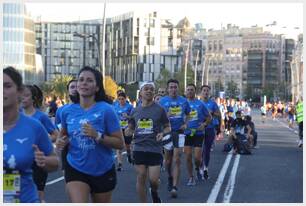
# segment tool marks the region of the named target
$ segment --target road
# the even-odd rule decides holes
[[[161,172],[161,183],[159,192],[163,203],[200,203],[213,202],[220,203],[224,202],[239,203],[301,203],[303,200],[303,148],[297,148],[297,127],[290,131],[286,126],[286,121],[282,119],[273,121],[269,117],[265,123],[260,122],[260,113],[257,111],[252,114],[258,134],[258,142],[259,148],[253,150],[253,155],[235,155],[222,152],[223,146],[226,140],[226,135],[223,140],[217,141],[211,155],[209,171],[210,177],[207,181],[203,181],[192,187],[186,186],[187,180],[187,174],[185,160],[183,156],[181,168],[182,171],[180,184],[178,188],[178,198],[172,199],[167,189],[167,176],[166,172]],[[113,203],[138,203],[139,201],[135,188],[136,180],[136,174],[134,168],[126,162],[122,172],[117,173],[118,183],[113,193]],[[46,188],[46,201],[50,203],[61,203],[70,202],[65,190],[65,186],[61,171],[49,174],[48,181]],[[148,201],[151,201],[149,194]]]

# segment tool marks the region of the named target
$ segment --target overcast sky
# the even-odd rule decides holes
[[[157,11],[161,18],[172,19],[174,24],[186,16],[192,24],[198,23],[202,23],[204,28],[208,29],[212,28],[216,29],[220,29],[221,25],[225,26],[230,23],[243,27],[250,27],[256,25],[264,27],[267,30],[270,30],[274,33],[282,33],[291,38],[295,38],[298,34],[303,32],[303,3],[107,3],[106,10],[106,17],[111,17],[132,11]],[[43,21],[68,21],[103,18],[103,3],[26,3],[27,10],[31,13],[32,17],[41,16]],[[274,21],[278,23],[272,27],[265,27],[268,24],[270,24]]]

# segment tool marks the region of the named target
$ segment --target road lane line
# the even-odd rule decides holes
[[[287,125],[281,121],[277,119],[276,120],[284,127],[285,127],[296,134],[298,134],[298,130],[297,132],[296,130],[291,128]]]
[[[230,178],[229,178],[227,186],[225,190],[224,196],[223,203],[230,203],[231,198],[234,190],[235,182],[236,177],[239,163],[240,158],[240,154],[237,154],[235,158],[235,161],[233,167],[231,171]]]
[[[227,156],[222,168],[220,172],[217,180],[208,198],[207,203],[215,203],[216,200],[221,187],[224,180],[225,175],[228,168],[233,154],[232,155],[233,150],[231,150],[231,151]]]
[[[46,187],[48,185],[51,185],[63,180],[64,180],[64,179],[63,175],[62,177],[55,179],[46,183]]]
[[[64,180],[64,176],[62,176],[58,178],[50,181],[46,183],[46,187],[48,185],[51,185],[61,181]],[[128,152],[124,151],[126,152],[122,152],[122,155],[124,155]],[[118,155],[115,155],[115,159],[117,156]]]

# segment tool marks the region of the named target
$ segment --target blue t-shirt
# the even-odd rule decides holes
[[[217,111],[219,111],[219,108],[216,102],[210,99],[207,101],[203,101],[208,110],[211,114]],[[214,116],[211,122],[206,128],[213,128],[217,125],[219,124],[219,120],[216,118]]]
[[[35,112],[31,117],[39,121],[45,128],[49,134],[51,134],[57,129],[50,119],[46,114],[41,111],[37,109],[36,110]]]
[[[199,99],[196,99],[192,100],[188,100],[191,110],[190,114],[190,118],[187,125],[187,130],[185,130],[185,134],[188,135],[192,134],[190,129],[197,129],[206,119],[209,115],[209,111],[208,110],[202,101],[198,100]],[[197,130],[195,134],[198,135],[203,135],[205,131],[201,131]]]
[[[126,102],[124,106],[122,106],[119,104],[117,104],[113,105],[115,112],[116,110],[116,114],[117,114],[120,121],[120,125],[122,129],[126,129],[128,125],[128,118],[124,117],[124,113],[128,115],[130,115],[133,109],[133,106],[131,104],[127,103]]]
[[[56,126],[60,131],[61,127],[62,111],[63,111],[65,107],[72,105],[70,104],[66,104],[57,109],[55,117],[55,124]]]
[[[74,168],[79,171],[94,176],[99,176],[110,170],[114,163],[114,155],[112,149],[103,145],[99,144],[92,138],[82,134],[82,124],[88,123],[100,133],[109,135],[114,132],[121,131],[119,120],[112,106],[105,102],[98,102],[90,108],[85,110],[78,104],[72,104],[64,109],[62,112],[62,127],[67,130],[68,136],[70,141],[67,158],[68,163]]]
[[[186,98],[179,96],[175,98],[172,98],[168,96],[167,96],[160,98],[160,104],[166,111],[166,112],[171,114],[169,117],[170,122],[171,126],[171,129],[175,131],[179,130],[179,129],[184,123],[184,117],[190,113],[191,109],[189,104]]]
[[[17,170],[21,173],[21,186],[20,201],[24,203],[39,202],[38,194],[36,186],[33,181],[32,174],[32,166],[34,161],[34,150],[32,146],[35,143],[41,151],[47,156],[51,154],[53,150],[52,144],[48,136],[47,132],[41,123],[34,119],[26,116],[22,113],[20,113],[19,118],[16,124],[13,128],[6,132],[4,132],[3,147],[3,167],[6,168]]]

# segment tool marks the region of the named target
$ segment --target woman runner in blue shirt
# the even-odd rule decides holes
[[[19,111],[19,101],[20,103],[23,88],[22,83],[22,78],[18,71],[12,67],[8,67],[3,70],[3,167],[4,171],[3,182],[3,190],[4,202],[23,202],[21,203],[39,202],[37,190],[32,177],[32,170],[31,168],[35,160],[37,165],[47,171],[53,171],[57,169],[58,165],[58,161],[53,149],[51,142],[45,129],[41,123],[34,119],[26,116]]]
[[[39,88],[31,85],[25,85],[23,92],[22,105],[24,114],[37,120],[40,121],[45,128],[49,134],[51,138],[52,142],[54,142],[59,134],[58,131],[55,126],[46,114],[39,110],[39,108],[42,104],[43,97],[42,93]],[[33,178],[38,190],[39,196],[41,202],[45,202],[44,194],[44,190],[48,175],[48,173],[34,163],[33,166]]]
[[[70,106],[63,109],[62,114],[62,126],[61,133],[64,137],[57,139],[57,146],[60,150],[68,143],[67,136],[69,141],[67,159],[67,164],[65,167],[65,175],[66,187],[70,198],[73,203],[88,202],[90,193],[92,201],[96,203],[101,202],[111,202],[112,191],[115,187],[117,181],[116,176],[114,155],[112,149],[123,149],[124,143],[123,136],[118,119],[115,112],[107,99],[103,86],[101,73],[97,70],[86,66],[79,72],[77,85],[78,97],[78,103]]]

